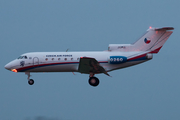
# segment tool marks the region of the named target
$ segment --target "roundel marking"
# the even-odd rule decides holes
[[[145,38],[144,41],[147,45],[148,44],[152,41],[148,38]]]

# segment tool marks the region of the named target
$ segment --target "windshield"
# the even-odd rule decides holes
[[[27,59],[27,56],[21,56],[19,57],[17,58],[19,59]]]

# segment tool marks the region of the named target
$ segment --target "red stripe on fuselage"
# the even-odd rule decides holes
[[[45,64],[33,65],[20,68],[17,69],[18,72],[24,71],[23,72],[29,69],[33,69],[38,67],[42,67],[54,65],[58,65],[69,64],[76,64],[80,62],[62,62],[58,63],[51,63]],[[108,61],[101,61],[98,63],[108,63]]]
[[[17,70],[18,72],[23,71],[27,69],[31,69],[39,67],[49,66],[54,65],[68,64],[75,64],[80,62],[62,62],[60,63],[51,63],[45,64],[33,65],[25,67],[19,68]]]
[[[141,55],[128,59],[128,61],[138,59],[142,57],[145,57],[146,55],[147,54],[142,54],[144,55]]]

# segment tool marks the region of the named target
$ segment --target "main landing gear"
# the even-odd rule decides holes
[[[95,78],[93,73],[90,73],[89,80],[89,84],[94,87],[98,86],[100,81],[99,80],[96,76]],[[29,85],[33,85],[34,84],[34,80],[32,79],[30,79],[30,75],[31,77],[30,72],[26,72],[24,73],[29,76],[28,77],[27,80],[28,78],[28,83]]]
[[[90,74],[89,79],[89,83],[90,85],[95,87],[99,85],[99,79],[95,77],[94,78],[94,74]]]
[[[29,85],[33,85],[34,84],[34,80],[32,79],[30,79],[30,75],[31,77],[30,72],[25,72],[26,75],[28,75],[28,79],[27,77]]]

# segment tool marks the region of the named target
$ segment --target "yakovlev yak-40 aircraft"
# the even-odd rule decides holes
[[[22,55],[16,59],[5,65],[5,68],[11,71],[16,72],[26,72],[24,73],[28,75],[28,82],[31,86],[32,85],[34,84],[34,80],[30,78],[30,72],[78,72],[86,74],[89,74],[89,84],[92,86],[97,86],[99,83],[99,79],[93,75],[103,73],[109,76],[108,72],[119,69],[131,66],[145,62],[152,59],[154,53],[158,53],[159,51],[170,36],[173,32],[171,31],[175,29],[172,27],[154,28],[150,27],[144,35],[137,41],[133,44],[110,44],[107,51],[82,52],[36,52],[26,53]]]

